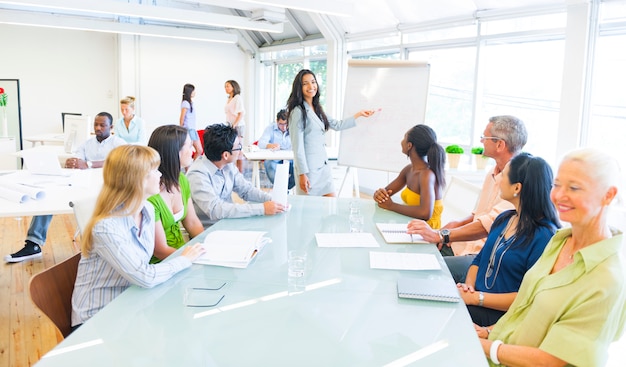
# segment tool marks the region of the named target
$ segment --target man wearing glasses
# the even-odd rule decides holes
[[[291,139],[289,135],[287,116],[287,111],[284,108],[277,113],[276,122],[267,127],[258,141],[258,146],[263,149],[280,150],[291,150]],[[264,164],[267,176],[273,185],[274,182],[276,165],[284,162],[281,160],[265,160]],[[290,189],[295,186],[295,181],[293,173],[293,161],[289,160],[289,177],[288,188]]]
[[[505,165],[522,150],[527,141],[527,131],[523,122],[514,116],[505,115],[491,117],[481,137],[481,141],[484,147],[484,155],[493,158],[496,164],[492,172],[489,172],[485,178],[474,212],[465,218],[445,224],[440,230],[434,230],[421,220],[412,220],[409,224],[409,233],[422,235],[427,242],[438,243],[447,265],[455,281],[463,284],[468,269],[477,253],[481,250],[495,218],[502,212],[506,210],[514,209],[512,204],[500,198],[500,192],[499,187]]]
[[[230,125],[216,124],[207,127],[204,133],[204,156],[194,161],[187,172],[187,176],[190,184],[192,200],[197,213],[204,226],[209,226],[223,218],[237,218],[261,215],[272,215],[283,212],[285,208],[282,204],[272,201],[269,194],[255,187],[240,173],[235,164],[242,150],[242,144],[236,128]],[[247,202],[239,204],[233,202],[232,196],[233,192]]]

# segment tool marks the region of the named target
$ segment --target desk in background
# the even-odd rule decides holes
[[[280,150],[260,149],[255,151],[247,151],[243,153],[246,159],[252,163],[252,182],[255,187],[260,188],[260,165],[261,161],[268,160],[293,160],[293,151],[289,150]]]
[[[293,151],[289,150],[281,150],[260,149],[252,151],[244,151],[243,153],[246,159],[252,163],[252,183],[258,188],[260,188],[260,162],[266,160],[293,160]],[[326,147],[327,155],[329,159],[337,159],[338,155],[338,149],[334,148]],[[297,176],[295,179],[296,185],[298,182]]]
[[[49,144],[52,145],[64,145],[64,133],[48,133],[46,134],[41,134],[24,137],[23,140],[26,141],[31,142],[31,146],[34,147],[39,143],[41,145]]]
[[[22,203],[14,202],[0,198],[0,217],[13,217],[58,214],[68,214],[72,213],[72,209],[69,205],[70,201],[86,198],[98,195],[103,182],[102,175],[102,169],[91,169],[87,170],[74,170],[73,174],[69,177],[65,177],[34,175],[30,174],[27,170],[21,170],[8,174],[0,176],[0,183],[6,181],[18,183],[26,183],[42,187],[46,193],[45,198],[38,200],[32,200]]]
[[[349,199],[296,196],[290,198],[292,209],[282,215],[222,220],[207,230],[264,230],[273,241],[261,251],[246,270],[198,265],[180,273],[166,283],[151,289],[132,286],[41,359],[36,366],[43,367],[77,365],[102,366],[293,366],[380,366],[395,362],[403,366],[487,366],[486,361],[464,304],[401,299],[396,296],[396,280],[400,275],[419,278],[452,278],[434,245],[386,245],[375,228],[375,222],[407,222],[410,218],[378,208],[372,200],[361,200],[361,210],[365,218],[365,231],[373,233],[381,248],[318,248],[314,236],[318,232],[348,232]],[[432,253],[438,257],[443,270],[407,272],[369,269],[369,251]],[[186,289],[192,287],[214,288],[225,283],[222,289],[213,291],[214,297],[225,296],[216,307],[186,307],[183,303]],[[290,250],[306,254],[304,278],[289,279],[287,262]],[[398,363],[404,357],[415,362]],[[205,232],[192,242],[204,239]]]

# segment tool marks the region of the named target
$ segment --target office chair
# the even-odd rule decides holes
[[[95,208],[97,197],[93,196],[79,200],[69,202],[69,206],[73,208],[74,213],[77,224],[77,228],[73,238],[73,243],[76,249],[77,248],[76,241],[79,236],[87,224],[91,217]]]
[[[52,321],[62,334],[65,339],[71,332],[71,315],[72,309],[71,300],[77,273],[77,269],[81,254],[77,253],[69,258],[33,276],[30,281],[29,286],[30,297],[36,306]]]

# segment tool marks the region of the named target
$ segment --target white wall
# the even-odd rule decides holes
[[[249,102],[253,96],[245,93],[253,83],[253,77],[248,70],[252,60],[238,49],[236,45],[229,45],[148,37],[136,37],[134,42],[119,42],[116,34],[18,26],[0,25],[0,32],[3,36],[0,59],[0,78],[20,79],[22,126],[23,136],[45,133],[61,132],[61,112],[77,112],[93,116],[102,110],[111,113],[115,119],[121,117],[119,110],[119,99],[129,94],[138,97],[138,114],[146,119],[150,128],[178,121],[183,85],[188,82],[195,85],[197,91],[195,103],[198,113],[198,127],[202,128],[208,123],[223,122],[226,97],[223,87],[225,81],[229,79],[238,80],[244,92],[242,96],[247,110],[254,111]],[[127,64],[118,56],[134,58]]]
[[[253,110],[248,103],[252,96],[246,92],[251,84],[246,79],[247,71],[246,67],[248,58],[235,45],[212,44],[189,41],[143,37],[140,42],[139,77],[141,88],[139,92],[141,105],[141,116],[152,125],[159,126],[165,124],[178,123],[179,119],[183,85],[188,82],[196,86],[196,96],[194,100],[194,108],[197,114],[197,126],[200,130],[209,124],[225,122],[224,106],[227,98],[224,88],[225,81],[231,79],[236,80],[242,88],[242,95],[248,112]]]
[[[2,41],[0,61],[0,78],[19,79],[20,85],[22,128],[23,136],[41,133],[62,132],[61,112],[78,112],[92,116],[101,111],[115,112],[118,108],[117,97],[116,36],[111,34],[4,25],[0,25],[0,32],[3,36]]]

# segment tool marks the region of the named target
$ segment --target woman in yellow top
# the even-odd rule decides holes
[[[415,126],[408,131],[401,142],[402,152],[407,155],[411,163],[402,169],[397,178],[390,183],[384,188],[380,188],[375,192],[373,197],[380,207],[411,217],[424,220],[433,228],[441,228],[441,215],[443,211],[442,197],[445,186],[445,151],[441,145],[437,143],[436,133],[428,126],[421,124]],[[401,196],[404,204],[396,203],[391,200],[391,196],[400,191],[402,189]]]

